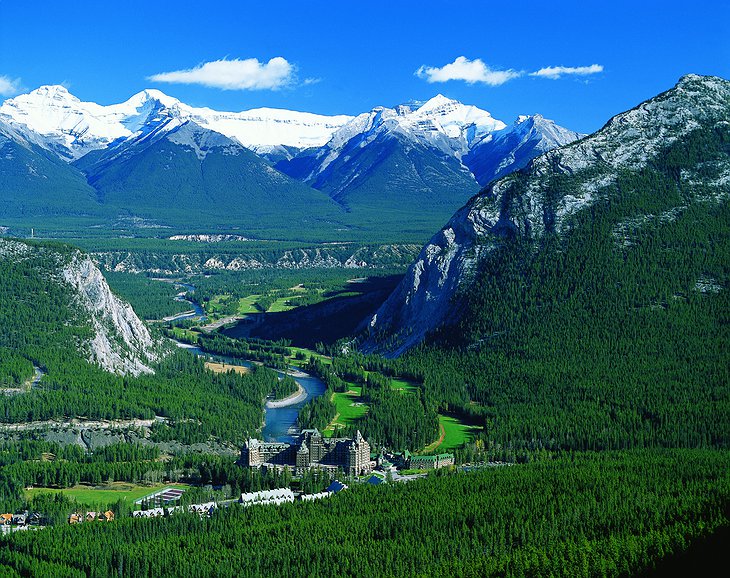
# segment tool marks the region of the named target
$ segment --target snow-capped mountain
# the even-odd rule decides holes
[[[31,130],[27,124],[15,123],[7,116],[0,117],[0,217],[10,223],[26,227],[42,225],[47,228],[56,217],[66,226],[79,219],[88,225],[88,219],[97,226],[119,222],[161,227],[245,229],[247,233],[264,235],[273,230],[297,230],[323,221],[326,227],[338,222],[343,212],[327,195],[290,178],[271,167],[269,163],[237,141],[176,114],[176,104],[146,92],[111,111],[87,107],[63,90],[48,91],[49,105],[35,110],[24,107],[42,134]],[[121,128],[116,133],[106,129],[116,126]],[[63,128],[54,130],[52,122],[56,122]],[[94,109],[95,115],[90,116],[85,108]]]
[[[468,167],[478,182],[482,186],[507,174],[524,167],[536,156],[579,139],[585,136],[560,126],[553,121],[537,114],[532,116],[519,116],[512,126],[486,135],[475,141],[463,159],[464,164]]]
[[[103,206],[116,209],[121,214],[132,214],[148,220],[180,225],[193,222],[206,223],[210,228],[246,226],[246,232],[269,231],[276,227],[297,229],[320,219],[336,223],[343,211],[327,195],[290,178],[271,167],[265,160],[238,142],[217,132],[201,126],[191,120],[169,117],[153,130],[132,137],[115,146],[90,153],[72,164],[84,173]]]
[[[39,144],[56,153],[65,160],[73,161],[93,150],[104,148],[115,141],[126,138],[154,123],[161,108],[174,105],[178,102],[158,91],[145,91],[118,105],[104,106],[89,102],[82,102],[62,86],[43,86],[30,93],[6,100],[0,107],[0,116],[23,134],[40,136]]]
[[[290,178],[271,167],[267,162],[235,140],[189,120],[169,116],[152,130],[138,134],[102,151],[95,151],[75,162],[74,166],[82,170],[104,204],[152,219],[161,214],[170,219],[184,220],[188,214],[208,218],[221,225],[266,217],[266,222],[285,221],[306,216],[336,218],[342,211],[328,196]]]
[[[317,152],[307,151],[301,155],[308,160],[306,174],[299,170],[303,166],[301,161],[280,164],[281,170],[306,182],[323,182],[318,177],[355,142],[358,149],[379,143],[379,139],[391,136],[398,136],[423,146],[460,159],[470,148],[473,143],[494,132],[506,128],[504,123],[492,117],[490,113],[470,105],[464,105],[439,94],[421,105],[405,104],[393,108],[377,107],[356,117],[336,131],[329,142]]]
[[[521,118],[510,128],[486,111],[438,95],[424,103],[399,105],[393,108],[379,107],[356,117],[334,133],[330,141],[322,147],[303,151],[296,157],[276,163],[277,169],[326,193],[353,212],[409,207],[419,214],[458,208],[486,182],[498,176],[525,166],[531,159],[545,151],[575,140],[581,136],[539,116]]]
[[[300,149],[324,145],[335,131],[353,118],[347,115],[329,116],[285,110],[262,108],[241,112],[221,112],[206,108],[194,108],[157,90],[145,90],[133,96],[125,102],[106,106],[80,100],[62,86],[43,86],[29,93],[7,100],[0,107],[0,116],[24,134],[34,133],[40,137],[44,147],[55,152],[67,161],[75,161],[91,151],[105,148],[113,143],[151,131],[172,117],[184,122],[188,120],[234,139],[246,147],[263,154],[285,147]]]

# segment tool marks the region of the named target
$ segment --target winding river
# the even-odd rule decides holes
[[[296,375],[295,379],[305,390],[306,396],[300,399],[296,403],[282,407],[264,407],[264,425],[260,435],[265,441],[284,442],[292,443],[299,432],[297,421],[299,411],[307,401],[325,394],[326,386],[320,379],[302,372],[299,368],[291,366],[290,370]],[[204,352],[198,347],[176,341],[178,346],[207,359],[233,365],[239,365],[249,367],[253,365],[250,361],[224,356],[214,355]],[[186,297],[185,293],[194,291],[195,287],[189,284],[174,282],[178,286],[187,291],[178,295],[176,299],[190,302],[195,312],[174,318],[177,320],[182,319],[200,318],[201,322],[205,320],[205,313],[201,306],[193,300]],[[285,374],[281,371],[277,371],[281,376]]]
[[[185,313],[170,317],[165,319],[165,321],[171,321],[197,318],[201,321],[208,320],[204,310],[195,300],[191,299],[188,295],[194,293],[195,287],[189,284],[176,281],[173,281],[174,285],[179,289],[183,289],[175,298],[176,301],[189,303],[191,305],[193,312],[191,313]]]

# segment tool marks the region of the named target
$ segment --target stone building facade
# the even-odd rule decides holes
[[[455,458],[453,453],[446,453],[434,455],[413,455],[408,452],[405,452],[404,457],[404,467],[407,469],[420,469],[424,470],[431,469],[440,469],[438,468],[453,466],[455,463]]]
[[[317,429],[303,430],[296,444],[264,442],[256,439],[249,439],[244,445],[241,452],[241,464],[247,467],[269,467],[288,468],[298,475],[311,468],[327,469],[335,471],[341,468],[345,473],[353,475],[365,475],[372,470],[370,459],[370,446],[358,430],[354,439],[344,438],[325,438]]]

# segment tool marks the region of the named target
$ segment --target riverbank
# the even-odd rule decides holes
[[[322,380],[303,371],[299,368],[291,366],[285,370],[277,370],[280,376],[287,375],[296,378],[298,391],[282,400],[271,400],[264,403],[264,417],[260,434],[261,438],[267,441],[287,442],[292,443],[298,431],[298,417],[299,411],[306,401],[323,395],[326,390],[326,386]],[[249,363],[258,364],[262,362],[250,362],[228,357],[206,353],[198,346],[171,338],[177,347],[184,349],[195,355],[202,357],[208,362],[225,364],[226,371],[232,365],[243,366]],[[311,350],[293,348],[298,352],[303,352],[309,355],[319,356]],[[190,291],[196,289],[191,285],[181,284]],[[190,303],[197,305],[194,301]]]
[[[292,405],[294,405],[303,401],[307,398],[307,392],[301,384],[297,380],[297,391],[289,396],[280,400],[270,400],[266,402],[266,408],[271,409],[286,407]]]

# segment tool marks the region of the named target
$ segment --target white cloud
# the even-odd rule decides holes
[[[295,76],[295,67],[285,59],[281,57],[274,57],[266,63],[260,62],[255,58],[241,60],[237,59],[230,60],[224,59],[201,64],[191,69],[160,73],[149,77],[148,80],[167,83],[190,84],[196,84],[226,90],[277,90],[293,83]]]
[[[593,64],[589,66],[577,67],[551,66],[546,67],[534,72],[530,73],[531,76],[541,77],[551,79],[558,79],[564,75],[573,75],[584,76],[599,73],[603,71],[603,65]]]
[[[533,72],[518,71],[513,69],[503,70],[495,70],[491,68],[480,59],[470,60],[464,56],[460,56],[450,63],[440,67],[421,66],[414,74],[430,83],[445,82],[453,80],[459,80],[467,82],[468,84],[481,83],[493,86],[499,86],[513,79],[526,75],[555,80],[567,75],[584,76],[600,73],[604,70],[603,66],[598,64],[579,67],[551,66],[545,67]]]
[[[0,75],[0,96],[12,96],[21,92],[21,88],[20,79],[12,79],[7,76]]]
[[[453,63],[447,64],[442,67],[432,67],[422,66],[415,72],[416,76],[426,79],[428,83],[445,82],[452,80],[461,80],[471,84],[478,82],[492,86],[498,86],[522,75],[524,73],[513,70],[493,70],[480,59],[471,60],[461,55]]]

